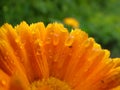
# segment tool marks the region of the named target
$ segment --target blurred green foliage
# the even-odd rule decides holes
[[[91,36],[94,37],[97,42],[101,44],[103,48],[106,48],[110,50],[112,54],[111,56],[114,57],[118,56],[119,58],[120,56],[120,0],[1,0],[0,3],[0,25],[1,25],[6,22],[7,22],[13,25],[19,24],[20,22],[24,20],[28,22],[26,23],[32,23],[40,21],[42,21],[46,24],[49,24],[47,23],[57,21],[59,22],[63,22],[62,20],[67,17],[73,17],[77,19],[80,23],[80,28],[88,33],[90,37]]]

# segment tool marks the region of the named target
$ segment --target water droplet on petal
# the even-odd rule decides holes
[[[66,39],[65,44],[67,46],[72,46],[72,45],[74,41],[74,36],[70,36]]]
[[[53,37],[53,44],[56,45],[59,43],[59,35],[58,34],[54,34]]]
[[[92,44],[93,40],[90,38],[88,38],[85,42],[85,47],[89,47],[90,45],[94,45]]]
[[[87,47],[89,46],[90,42],[88,39],[87,42],[86,40],[84,46]]]
[[[24,63],[25,59],[24,61],[24,58],[22,58],[20,59],[21,63]]]
[[[23,45],[22,46],[21,44],[20,49],[23,49]]]
[[[16,39],[15,42],[18,43],[19,43],[19,39]]]
[[[39,51],[35,53],[37,54],[35,55],[38,55],[39,57],[40,53]]]
[[[73,55],[71,54],[73,53],[69,53],[69,56]]]
[[[15,61],[14,60],[10,60],[11,65],[12,64],[15,64]]]
[[[51,38],[48,37],[46,40],[46,43],[49,44],[51,42]]]
[[[9,58],[6,56],[3,58],[6,60]]]
[[[35,31],[32,31],[33,36],[35,33]]]
[[[40,41],[38,45],[40,46],[43,46],[43,43],[41,42]]]
[[[1,80],[0,83],[3,87],[4,86],[6,85],[6,81],[5,80]]]
[[[52,58],[52,55],[50,55],[49,58]]]
[[[48,53],[52,53],[52,50],[50,49],[49,48]]]
[[[41,40],[39,39],[38,38],[35,42],[35,44],[38,44],[39,46],[43,46],[43,44]]]

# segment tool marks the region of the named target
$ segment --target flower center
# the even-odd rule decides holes
[[[65,82],[53,77],[50,77],[50,78],[46,80],[44,79],[40,81],[41,80],[33,82],[31,85],[31,90],[71,90],[70,85],[69,87],[67,83],[65,83]]]

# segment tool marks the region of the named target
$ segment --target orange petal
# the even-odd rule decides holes
[[[8,90],[9,89],[10,77],[0,69],[0,90]]]

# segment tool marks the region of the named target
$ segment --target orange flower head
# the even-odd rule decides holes
[[[22,22],[21,24],[14,27],[14,28],[10,25],[8,24],[4,24],[0,29],[0,90],[120,90],[120,58],[110,58],[110,53],[107,49],[102,49],[100,45],[95,42],[93,38],[88,37],[88,35],[83,31],[79,29],[75,29],[73,30],[69,33],[67,29],[61,24],[57,23],[49,24],[46,28],[42,22],[40,22],[33,24],[29,25],[25,22]]]
[[[70,26],[74,28],[78,28],[79,27],[79,23],[76,19],[72,18],[65,18],[64,21],[65,24]]]

